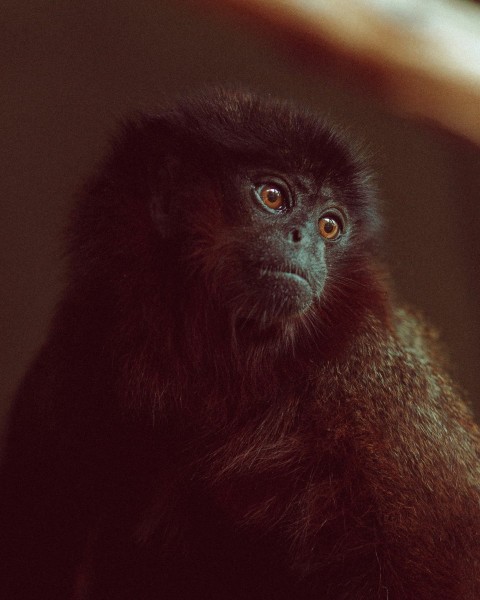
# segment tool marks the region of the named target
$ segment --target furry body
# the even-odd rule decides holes
[[[127,600],[179,599],[414,600],[474,600],[480,596],[480,437],[467,408],[444,371],[434,337],[415,315],[393,306],[376,255],[378,224],[374,194],[364,167],[341,138],[317,118],[283,104],[240,93],[216,92],[128,124],[95,178],[85,188],[72,218],[69,284],[45,346],[23,382],[14,404],[2,476],[2,596],[13,600],[56,599]],[[288,181],[292,206],[277,214],[256,205],[252,195],[266,175]],[[326,209],[343,211],[344,234],[332,244],[317,239],[314,226]]]

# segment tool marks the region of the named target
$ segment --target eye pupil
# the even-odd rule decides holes
[[[274,189],[268,189],[266,193],[268,201],[272,202],[272,203],[276,201],[280,195],[279,191]]]
[[[335,227],[334,223],[332,220],[328,219],[327,218],[324,227],[324,231],[327,233],[331,233],[334,231]]]

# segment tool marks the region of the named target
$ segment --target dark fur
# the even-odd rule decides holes
[[[111,154],[79,200],[71,226],[70,281],[44,349],[25,378],[14,404],[2,478],[1,597],[10,600],[125,600],[194,599],[231,600],[379,600],[472,600],[480,598],[480,512],[479,435],[469,412],[443,370],[434,335],[410,312],[394,308],[375,258],[379,226],[369,176],[343,140],[315,117],[283,104],[238,93],[215,92],[126,125]],[[299,262],[282,217],[264,214],[241,189],[237,175],[260,169],[305,181],[313,212],[331,199],[348,214],[348,235],[333,244],[305,240]],[[289,293],[263,286],[252,262],[279,260],[305,272],[317,294],[307,311],[289,315]],[[298,208],[298,217],[308,224],[309,210]]]

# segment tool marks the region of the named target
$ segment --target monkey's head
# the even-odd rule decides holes
[[[177,315],[177,324],[186,321],[206,330],[218,327],[258,339],[289,332],[346,327],[374,292],[372,258],[377,239],[379,222],[367,172],[344,139],[320,118],[280,101],[260,98],[252,94],[217,90],[186,101],[162,113],[128,123],[111,157],[89,190],[98,200],[84,202],[81,222],[95,228],[102,248],[94,251],[106,257],[104,278],[115,279],[126,303],[126,296],[152,311],[169,311]]]

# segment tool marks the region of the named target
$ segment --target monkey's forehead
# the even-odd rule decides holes
[[[179,139],[182,148],[200,157],[217,156],[224,158],[230,155],[236,159],[257,160],[310,170],[365,170],[365,162],[358,148],[339,128],[334,126],[323,117],[305,109],[300,108],[287,101],[243,91],[216,88],[187,98],[157,117],[170,129],[170,135]]]

